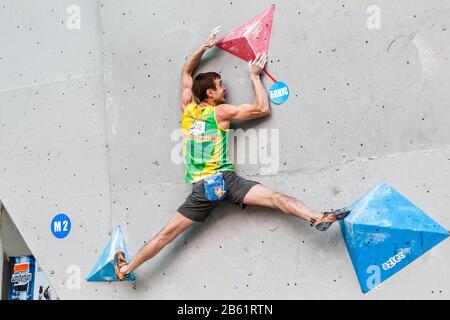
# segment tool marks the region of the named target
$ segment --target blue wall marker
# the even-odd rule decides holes
[[[53,219],[50,226],[52,234],[57,238],[60,239],[67,237],[71,230],[71,221],[69,217],[65,214],[61,213],[56,216]]]

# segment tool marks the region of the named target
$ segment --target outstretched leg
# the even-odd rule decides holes
[[[144,245],[132,260],[129,264],[123,265],[120,269],[120,273],[124,276],[130,273],[145,262],[150,259],[163,249],[166,245],[170,243],[180,234],[184,231],[188,229],[195,221],[189,219],[184,216],[178,212],[170,219],[170,220],[149,242]]]
[[[307,206],[297,199],[278,192],[274,191],[268,187],[261,185],[255,185],[246,195],[244,199],[244,204],[249,205],[254,205],[278,209],[286,214],[296,216],[310,222],[313,220],[317,221],[321,216],[318,212]]]
[[[295,216],[303,219],[309,222],[319,230],[323,231],[327,230],[332,223],[338,220],[344,219],[349,212],[346,208],[335,211],[320,213],[307,206],[299,200],[290,196],[275,191],[263,185],[254,185],[246,195],[244,199],[244,204],[249,205],[254,205],[278,209],[286,214]]]

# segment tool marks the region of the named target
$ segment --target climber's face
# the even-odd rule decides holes
[[[222,104],[226,102],[226,90],[225,86],[224,86],[221,78],[218,78],[214,80],[216,90],[212,89],[208,89],[207,92],[209,99],[213,101],[215,105],[218,105]]]

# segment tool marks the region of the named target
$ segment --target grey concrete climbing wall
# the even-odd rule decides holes
[[[306,223],[271,210],[252,207],[245,212],[227,203],[215,211],[204,224],[196,225],[136,272],[137,283],[88,283],[84,281],[117,224],[123,227],[129,251],[132,255],[167,221],[189,193],[191,187],[183,182],[184,169],[177,155],[181,112],[179,108],[179,73],[184,62],[216,25],[224,26],[223,36],[268,7],[271,1],[133,1],[50,0],[34,1],[0,0],[0,198],[61,299],[91,298],[134,299],[263,299],[342,298],[365,299],[450,298],[450,279],[446,271],[450,260],[450,242],[444,242],[368,294],[362,295],[338,226],[323,234],[313,231]],[[445,227],[450,229],[450,92],[448,88],[450,77],[450,4],[444,0],[425,1],[292,1],[273,1],[276,5],[267,69],[278,79],[287,83],[292,93],[288,102],[280,106],[273,105],[270,118],[233,125],[257,136],[259,148],[265,148],[264,134],[269,134],[271,169],[260,159],[237,164],[238,173],[296,197],[319,210],[347,206],[381,181],[389,183]],[[217,48],[208,53],[199,71],[219,71],[228,90],[230,103],[252,102],[253,96],[245,62]],[[71,216],[73,226],[69,237],[59,241],[50,232],[50,220],[61,211]],[[79,270],[81,281],[78,287],[73,280]],[[271,79],[263,77],[266,88],[271,85]]]

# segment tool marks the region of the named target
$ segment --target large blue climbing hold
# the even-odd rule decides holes
[[[89,282],[100,282],[119,281],[119,280],[115,273],[114,264],[114,257],[117,252],[122,251],[126,260],[129,261],[128,255],[123,235],[119,225],[115,230],[113,234],[111,239],[93,268],[86,280]],[[135,279],[134,274],[132,273],[124,280],[128,281],[134,281]]]
[[[341,228],[362,292],[366,293],[399,271],[426,252],[444,240],[449,236],[449,232],[428,216],[389,185],[382,183],[353,204],[350,208],[351,212],[346,219],[340,222]]]

